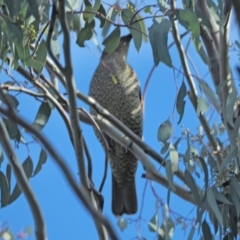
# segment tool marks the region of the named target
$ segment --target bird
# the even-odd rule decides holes
[[[96,101],[130,129],[140,138],[142,137],[143,118],[142,103],[142,99],[140,85],[136,73],[128,63],[127,58],[130,42],[132,38],[131,34],[121,37],[118,45],[112,53],[107,53],[104,48],[99,64],[93,75],[89,89],[89,96],[93,97]],[[138,159],[126,148],[116,142],[104,133],[105,138],[108,144],[108,156],[112,172],[112,211],[114,215],[119,216],[126,214],[133,214],[137,212],[137,199],[135,179],[135,174],[137,169]],[[103,141],[98,131],[95,128],[95,133],[103,145]],[[90,108],[90,112],[94,117],[98,114],[93,108]]]

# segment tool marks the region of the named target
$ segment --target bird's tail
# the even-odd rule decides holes
[[[114,215],[120,216],[124,214],[133,214],[137,212],[137,200],[135,184],[135,178],[132,183],[128,184],[123,187],[119,187],[117,182],[114,177],[113,175],[112,177],[112,211]]]

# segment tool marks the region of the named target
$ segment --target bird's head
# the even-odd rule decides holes
[[[132,38],[132,35],[130,34],[127,35],[120,38],[120,41],[117,47],[112,53],[108,53],[104,50],[102,54],[101,59],[112,56],[116,56],[116,54],[119,58],[123,58],[125,61],[128,51],[130,42]]]

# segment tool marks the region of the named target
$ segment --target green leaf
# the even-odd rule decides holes
[[[230,184],[235,190],[235,192],[238,196],[240,200],[240,190],[239,192],[240,186],[238,180],[233,176],[234,177],[231,177]]]
[[[169,148],[170,144],[170,143],[167,142],[163,142],[163,146],[160,152],[162,153],[160,154],[163,154],[167,152]]]
[[[8,132],[10,139],[16,139],[19,129],[18,130],[18,125],[14,122],[11,121],[13,120],[3,118],[3,121]]]
[[[33,126],[34,127],[40,131],[41,131],[48,121],[49,118],[51,114],[51,108],[48,103],[44,102],[41,103],[43,104],[41,104],[37,114],[34,121]]]
[[[80,1],[76,0],[69,0],[65,1],[65,10],[68,11],[77,11],[79,9]]]
[[[213,186],[212,189],[214,195],[216,200],[218,200],[218,201],[229,205],[233,205],[232,204],[224,195],[225,194],[221,194],[223,193],[219,192],[217,188]]]
[[[207,189],[209,184],[208,180],[209,182],[208,171],[207,165],[206,163],[204,159],[205,158],[200,157],[198,158],[201,164],[204,174],[205,188],[206,191]]]
[[[158,141],[165,143],[170,137],[172,133],[172,125],[170,121],[168,120],[167,120],[161,124],[158,129],[158,133],[157,135]]]
[[[204,239],[206,239],[211,240],[212,238],[212,236],[210,228],[207,222],[206,221],[205,219],[202,223],[202,230]]]
[[[119,13],[118,9],[116,7],[118,6],[117,2],[114,6],[115,7],[110,7],[110,8],[106,16],[106,18],[114,22],[116,18],[116,17]],[[105,22],[102,33],[103,36],[106,36],[109,30],[112,25],[110,22],[106,21]]]
[[[178,112],[180,116],[179,118],[178,125],[181,121],[184,113],[184,109],[186,101],[184,99],[187,94],[187,91],[186,86],[184,82],[185,81],[183,81],[181,86],[178,92],[177,98],[176,109],[177,107],[177,112]]]
[[[56,38],[51,38],[51,48],[54,56],[55,56],[58,60],[60,56],[60,48],[59,43],[57,38],[55,39]]]
[[[4,206],[8,205],[9,193],[9,188],[7,179],[3,173],[3,172],[0,171],[0,180],[1,196],[1,208],[6,207]]]
[[[158,228],[158,215],[156,212],[153,217],[152,217],[148,223],[149,230],[152,232],[156,232]]]
[[[92,10],[90,11],[97,12],[100,6],[101,1],[99,0],[95,0],[94,4],[92,8],[93,9],[89,9]],[[95,16],[95,14],[88,14],[88,23],[90,23],[93,19]]]
[[[144,10],[145,14],[146,13],[152,14],[151,6],[147,6]]]
[[[217,205],[217,203],[215,197],[213,193],[212,188],[210,188],[207,192],[207,200],[210,207],[214,213],[220,225],[224,224],[223,223],[222,215],[221,214]]]
[[[17,108],[19,104],[18,100],[15,98],[16,97],[7,93],[5,95],[4,93],[4,98],[1,94],[0,96],[0,100],[6,104],[10,104],[11,107],[15,109],[17,109]]]
[[[152,49],[155,67],[159,64],[160,60],[161,61],[167,65],[167,66],[172,67],[172,62],[168,46],[168,34],[171,27],[171,23],[168,19],[163,18],[159,24],[156,20],[154,20],[152,25],[149,29],[148,27],[149,33],[149,37]]]
[[[172,164],[171,161],[166,161],[166,164],[165,169],[169,185],[170,190],[174,191],[176,190],[173,180]]]
[[[76,42],[80,47],[85,47],[84,43],[86,40],[90,40],[92,37],[94,31],[95,25],[95,21],[94,19],[89,23],[86,22],[84,28],[82,29],[81,30],[78,34],[78,36]]]
[[[202,90],[209,100],[210,100],[214,107],[220,115],[221,113],[221,105],[219,100],[217,96],[209,86],[208,83],[201,79],[198,79],[198,81],[200,85],[201,90]]]
[[[32,160],[29,155],[26,160],[23,162],[22,166],[27,178],[29,179],[32,175],[33,169],[33,164]],[[20,195],[22,191],[21,190],[19,186],[18,187],[18,183],[16,183],[16,184],[11,195],[10,196],[8,203],[9,204],[15,201]]]
[[[39,72],[37,73],[41,73],[43,68],[45,65],[47,55],[47,51],[46,42],[45,40],[42,40],[36,52],[36,56],[35,60],[40,64],[38,65],[42,67],[38,68],[34,68]]]
[[[47,154],[45,150],[41,149],[41,150],[38,162],[35,170],[34,171],[33,175],[32,177],[36,176],[40,171],[42,169],[42,165],[46,163],[47,159]]]
[[[106,53],[111,53],[116,49],[119,44],[120,40],[120,28],[118,27],[116,27],[110,35],[103,41],[103,45],[105,45],[105,49],[104,51],[108,52]]]
[[[159,0],[157,1],[161,12],[163,12],[163,13],[167,11],[168,9],[169,11],[169,7],[166,0]]]
[[[236,211],[237,217],[239,217],[240,213],[240,205],[239,198],[236,191],[235,192],[235,188],[231,185],[233,184],[230,184],[230,194],[234,207]],[[239,192],[239,189],[238,190]]]
[[[175,148],[172,144],[170,144],[169,151],[169,153],[172,165],[172,171],[175,173],[178,169],[178,159],[179,161],[178,157],[178,153]]]
[[[206,99],[206,97],[205,99],[202,95],[198,100],[197,109],[197,113],[199,116],[201,112],[203,114],[209,109],[209,105]]]
[[[197,50],[198,48],[199,50],[200,41],[199,39],[200,35],[200,26],[199,24],[197,15],[192,10],[188,9],[182,9],[184,10],[179,9],[179,14],[176,15],[180,21],[179,20],[180,24],[182,19],[185,23],[186,21],[188,26],[187,29],[188,30],[192,32],[193,43],[194,41]],[[185,27],[186,27],[186,24],[182,25]]]
[[[202,206],[202,204],[201,199],[199,194],[198,189],[197,187],[194,179],[188,170],[185,170],[185,178],[188,186],[191,190],[194,198],[196,201],[198,205],[198,206]]]
[[[237,100],[237,92],[235,91],[231,91],[233,92],[229,92],[227,97],[226,106],[226,116],[225,116],[229,124],[233,127],[234,127],[233,118],[234,110],[234,106]]]
[[[128,226],[128,222],[125,218],[124,220],[122,217],[118,220],[117,224],[121,231],[122,233]]]
[[[105,23],[106,22],[104,18],[98,15],[95,16],[95,17],[100,20],[100,28],[103,28]],[[101,3],[100,6],[98,10],[99,14],[100,12],[102,16],[106,17],[106,13],[105,9]]]
[[[143,38],[141,25],[140,24],[139,22],[132,24],[131,21],[133,22],[137,20],[137,17],[133,19],[134,13],[128,9],[123,9],[121,14],[123,22],[127,25],[132,27],[128,27],[130,32],[132,35],[135,47],[137,50],[138,51],[139,51],[142,43]]]

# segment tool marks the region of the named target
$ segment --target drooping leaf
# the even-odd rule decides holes
[[[116,27],[108,37],[103,41],[103,45],[105,45],[105,51],[108,53],[110,53],[114,51],[119,44],[120,40],[120,27]]]
[[[217,203],[215,197],[213,193],[212,188],[210,188],[207,192],[207,199],[208,203],[215,215],[215,216],[217,219],[220,225],[224,224],[223,223],[223,219],[219,209],[217,205]]]
[[[42,165],[46,163],[47,159],[47,154],[45,150],[43,149],[42,148],[40,154],[39,159],[37,165],[35,169],[32,177],[36,176],[40,171],[42,169]]]
[[[208,174],[208,170],[207,165],[204,159],[205,158],[200,157],[198,158],[201,164],[204,174],[205,188],[205,190],[207,190],[209,182],[207,181],[209,181]]]
[[[103,28],[105,23],[106,22],[104,18],[98,15],[95,16],[95,17],[100,20],[100,28]],[[105,9],[101,3],[100,6],[98,10],[99,14],[100,12],[102,16],[106,17],[106,13]]]
[[[137,50],[138,51],[139,51],[142,43],[143,38],[142,34],[142,30],[141,26],[139,22],[137,22],[133,24],[131,23],[135,20],[137,20],[137,18],[134,19],[134,14],[135,13],[128,9],[123,9],[121,14],[123,22],[127,25],[129,26],[129,30],[132,35],[135,47]]]
[[[209,108],[209,105],[206,99],[206,97],[205,99],[202,95],[198,100],[197,109],[197,114],[199,115],[200,113],[204,114]]]
[[[160,23],[155,20],[154,20],[152,25],[149,29],[148,27],[149,32],[149,36],[150,42],[152,49],[155,67],[159,64],[160,60],[161,61],[167,65],[167,66],[172,67],[172,62],[168,47],[168,34],[171,27],[171,23],[168,19],[163,18]]]
[[[162,154],[166,153],[168,151],[170,144],[169,142],[163,142],[163,146],[160,152]]]
[[[106,16],[106,18],[114,22],[116,17],[119,13],[119,11],[117,7],[118,5],[118,3],[115,3],[113,6],[115,7],[110,7],[108,12]],[[109,31],[109,30],[112,25],[109,21],[105,21],[105,23],[103,27],[102,34],[105,37]]]
[[[198,81],[202,90],[209,100],[210,100],[214,107],[217,111],[220,115],[221,113],[221,105],[219,100],[217,96],[213,91],[208,84],[208,83],[201,79],[198,79]]]
[[[240,203],[239,198],[233,186],[232,185],[231,183],[230,185],[230,194],[234,207],[236,211],[237,217],[239,217],[240,213]],[[239,188],[238,191],[240,190]]]
[[[90,40],[92,37],[94,31],[95,25],[95,20],[93,19],[90,23],[86,22],[85,21],[85,25],[78,34],[78,36],[76,42],[80,47],[85,47],[84,43],[86,40]]]
[[[202,223],[202,230],[204,239],[208,239],[211,240],[212,238],[212,236],[210,228],[208,224],[204,218],[204,221]]]
[[[169,151],[170,158],[172,166],[172,172],[175,173],[178,169],[178,162],[179,158],[178,157],[178,153],[175,148],[172,144],[170,144]]]
[[[171,161],[166,161],[166,165],[165,168],[168,181],[170,190],[175,191],[175,186],[173,180],[172,164]]]
[[[40,106],[37,114],[34,121],[33,126],[34,127],[40,131],[41,131],[48,121],[49,118],[51,114],[51,108],[47,102],[42,102],[42,104]]]
[[[188,170],[185,170],[185,178],[189,188],[191,189],[193,196],[196,201],[198,205],[198,206],[202,206],[201,198],[200,197],[199,192],[194,179],[191,174]]]
[[[8,203],[9,195],[9,189],[8,182],[6,176],[3,174],[4,173],[0,171],[0,181],[1,197],[1,208],[5,207]]]
[[[229,124],[233,127],[234,127],[233,118],[234,110],[234,106],[237,100],[237,95],[236,91],[231,91],[233,92],[229,92],[227,97],[226,106],[226,116],[225,116]]]
[[[47,54],[47,49],[45,40],[42,40],[36,52],[36,56],[35,60],[39,62],[39,65],[43,65],[42,66],[41,68],[36,68],[36,69],[40,75],[40,72],[41,74],[43,68],[45,65]]]
[[[223,193],[219,192],[217,188],[213,186],[212,189],[212,191],[216,200],[219,202],[226,203],[224,204],[232,205],[232,203],[225,197]]]
[[[170,121],[168,120],[165,121],[160,125],[158,129],[158,133],[157,135],[158,141],[165,143],[170,137],[172,133],[172,125]]]
[[[10,104],[11,107],[15,109],[17,109],[17,108],[19,104],[19,102],[16,97],[10,94],[6,93],[6,94],[3,95],[5,96],[0,95],[0,100],[6,104]]]
[[[3,118],[3,121],[4,123],[10,138],[11,139],[16,139],[17,135],[19,130],[17,124],[10,119]]]
[[[195,45],[196,49],[199,49],[200,41],[199,39],[200,35],[200,25],[198,21],[198,16],[190,9],[180,9],[178,13],[180,14],[176,14],[177,17],[179,21],[179,23],[183,25],[189,32],[190,30],[192,34],[192,38]]]
[[[181,121],[184,113],[184,109],[186,101],[184,99],[187,94],[187,91],[186,86],[184,82],[185,81],[183,81],[180,88],[178,92],[176,105],[177,111],[179,114],[180,115],[178,123],[178,125]]]
[[[22,166],[27,178],[29,179],[32,175],[33,169],[33,164],[32,160],[29,155],[26,160],[23,162]],[[16,183],[16,184],[11,195],[10,195],[8,203],[9,204],[15,201],[20,195],[22,191],[21,190],[19,186],[18,187],[18,183]]]
[[[238,195],[238,196],[240,200],[240,187],[239,183],[235,177],[233,177],[235,176],[231,177],[230,184],[234,189],[236,194]]]

